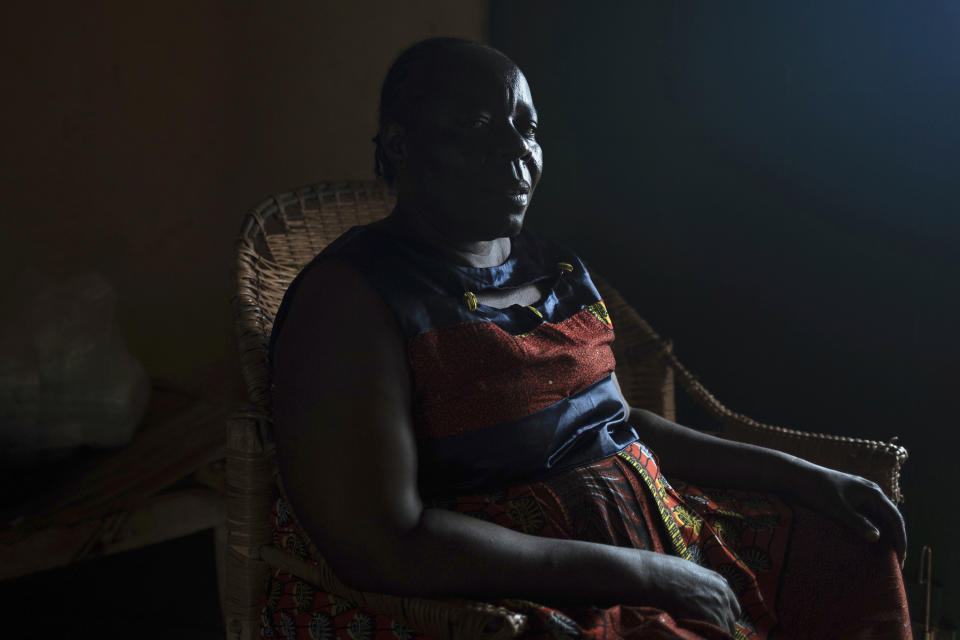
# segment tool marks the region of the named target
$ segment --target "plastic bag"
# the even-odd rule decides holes
[[[117,447],[130,441],[146,408],[150,391],[149,377],[141,364],[127,351],[116,317],[116,292],[109,282],[96,273],[73,276],[61,281],[55,281],[28,269],[5,295],[5,312],[0,323],[0,462],[18,466],[64,457],[77,447]]]

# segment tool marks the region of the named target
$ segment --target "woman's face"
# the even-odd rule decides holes
[[[463,241],[487,240],[516,235],[521,230],[525,214],[542,171],[542,152],[536,140],[537,117],[529,87],[522,73],[510,61],[495,53],[478,47],[465,50],[437,73],[438,96],[424,105],[419,126],[407,135],[406,156],[401,194],[448,239]]]

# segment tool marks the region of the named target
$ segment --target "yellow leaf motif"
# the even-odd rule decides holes
[[[674,513],[684,527],[692,528],[695,536],[699,535],[702,523],[702,519],[693,512],[682,505],[677,504],[673,509]]]
[[[742,536],[742,528],[738,521],[727,519],[718,519],[712,525],[714,530],[724,543],[729,547],[736,549],[740,547]]]
[[[602,300],[588,306],[589,311],[605,326],[609,329],[613,329],[612,321],[604,302]]]
[[[720,508],[722,509],[717,509],[713,512],[719,516],[723,516],[728,518],[732,518],[741,520],[746,519],[744,515],[736,511]]]

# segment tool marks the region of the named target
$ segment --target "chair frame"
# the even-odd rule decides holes
[[[270,408],[271,399],[267,347],[275,313],[286,287],[304,265],[349,226],[369,223],[390,213],[395,198],[381,181],[329,181],[306,186],[272,196],[247,212],[235,248],[233,311],[248,401],[227,420],[226,467],[227,507],[225,617],[229,639],[257,638],[266,581],[271,570],[284,570],[358,604],[366,610],[390,614],[435,639],[466,638],[492,640],[515,637],[525,628],[525,616],[503,607],[460,599],[433,600],[357,592],[339,581],[309,540],[310,557],[321,558],[317,565],[299,559],[274,545],[269,516],[273,501],[282,491],[277,474]],[[604,279],[593,277],[618,330],[613,346],[620,386],[631,405],[642,407],[675,420],[675,381],[721,425],[723,437],[778,449],[817,463],[862,475],[877,482],[892,499],[900,501],[899,473],[908,452],[894,440],[886,442],[801,431],[763,424],[726,408],[675,358],[671,347]]]

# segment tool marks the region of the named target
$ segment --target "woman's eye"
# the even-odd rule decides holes
[[[470,128],[475,129],[479,129],[485,127],[487,123],[485,120],[477,119],[470,122]]]
[[[534,125],[528,125],[524,131],[524,135],[529,138],[535,137],[538,128]]]

